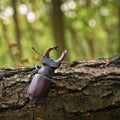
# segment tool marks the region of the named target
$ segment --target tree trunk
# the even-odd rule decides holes
[[[65,39],[64,24],[64,18],[63,13],[60,7],[61,7],[62,3],[62,0],[52,0],[51,5],[50,14],[51,12],[50,16],[51,14],[51,21],[52,25],[53,33],[55,44],[56,45],[60,46],[61,51],[62,50],[68,47],[66,47]],[[68,56],[64,59],[68,60],[68,57],[70,56]],[[60,54],[59,50],[58,52],[58,56]]]
[[[120,57],[113,57],[108,59],[101,59],[86,61],[76,61],[67,63],[63,63],[59,69],[57,69],[54,78],[51,80],[52,84],[49,91],[45,97],[38,101],[33,101],[28,99],[26,94],[27,86],[22,92],[11,94],[15,91],[20,91],[23,87],[27,81],[31,80],[31,75],[37,71],[33,68],[4,68],[0,69],[0,120],[67,120],[65,119],[72,120],[118,120],[120,117]]]
[[[118,4],[116,4],[117,6],[118,19],[118,26],[117,24],[118,28],[118,42],[117,49],[119,55],[120,53],[120,40],[119,42],[120,38],[120,0],[119,2],[117,1]]]
[[[11,4],[13,8],[14,11],[13,18],[15,26],[16,38],[17,45],[19,54],[18,55],[18,59],[21,59],[22,57],[22,49],[21,36],[20,27],[18,18],[17,7],[17,2],[19,1],[15,0],[11,0]]]

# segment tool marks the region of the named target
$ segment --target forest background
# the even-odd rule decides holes
[[[58,55],[60,55],[61,51],[66,48],[68,52],[66,59],[67,61],[80,60],[84,60],[101,58],[106,57],[106,58],[115,55],[120,55],[120,0],[24,0],[0,0],[0,67],[19,66],[29,66],[31,65],[40,64],[40,61],[46,49],[52,46],[56,45],[60,46],[58,52],[54,51],[51,55],[52,59],[56,59]],[[40,54],[35,53],[31,47],[33,47],[38,50]]]

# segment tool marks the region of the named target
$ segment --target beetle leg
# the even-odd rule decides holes
[[[25,88],[28,84],[29,83],[32,81],[30,80],[28,81],[27,81],[21,90],[17,91],[15,91],[6,96],[7,97],[9,97],[17,93],[20,94]]]
[[[64,58],[66,56],[67,50],[64,50],[61,55],[57,60],[54,61],[56,62],[61,62]]]
[[[36,65],[35,64],[34,68],[39,71],[40,69],[40,67]]]
[[[45,56],[49,58],[49,55],[50,51],[54,49],[55,50],[57,50],[58,46],[53,46],[55,47],[47,48],[49,49],[45,52]]]

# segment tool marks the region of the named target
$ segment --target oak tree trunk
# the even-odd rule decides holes
[[[16,92],[21,90],[26,83],[33,78],[35,72],[38,72],[33,68],[1,68],[0,71],[0,120],[67,120],[65,119],[72,120],[118,120],[120,117],[120,57],[113,57],[108,59],[101,59],[86,61],[75,61],[67,63],[67,62],[63,63],[60,68],[56,70],[55,76],[51,79],[52,83],[50,88],[48,92],[41,100],[37,101],[33,101],[28,99],[26,92],[28,86],[21,92]]]

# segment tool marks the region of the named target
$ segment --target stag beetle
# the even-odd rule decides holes
[[[29,98],[34,100],[39,99],[45,94],[50,87],[51,83],[51,79],[54,74],[55,69],[59,68],[59,67],[67,52],[67,50],[64,50],[61,55],[57,60],[52,60],[49,56],[50,51],[55,50],[57,50],[58,46],[53,47],[49,48],[48,48],[47,52],[46,50],[44,57],[43,55],[42,64],[43,64],[41,68],[35,67],[38,71],[34,76],[28,88],[27,93]]]

